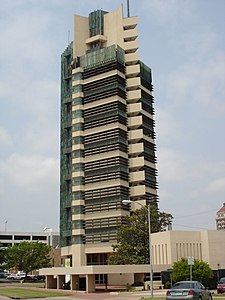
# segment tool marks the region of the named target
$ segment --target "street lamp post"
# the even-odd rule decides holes
[[[150,209],[150,202],[148,205],[148,221],[149,237],[149,253],[150,269],[150,281],[151,297],[153,297],[154,296],[153,291],[153,278],[152,261],[152,254],[151,237],[151,226]],[[145,206],[140,203],[129,200],[122,200],[123,205],[124,204],[127,204],[136,203],[143,207]]]
[[[5,223],[5,232],[7,232],[7,228],[8,220],[6,220]]]

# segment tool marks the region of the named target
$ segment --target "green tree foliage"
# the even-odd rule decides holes
[[[25,242],[20,242],[20,243],[6,249],[6,260],[5,258],[7,268],[15,268],[22,271],[26,272],[26,274],[34,270],[45,267],[49,267],[50,265],[50,259],[49,255],[51,248],[51,247],[45,244],[38,242],[29,242],[23,241]]]
[[[117,244],[113,245],[113,254],[110,255],[108,262],[110,264],[149,264],[149,236],[148,215],[148,211],[147,207],[142,207],[141,209],[135,210],[131,216],[125,216],[125,222],[119,229],[117,235]],[[155,205],[152,205],[150,210],[151,214],[151,233],[162,231],[171,223],[173,218],[172,215],[164,212],[160,212]]]
[[[203,283],[203,284],[207,284],[210,278],[212,278],[213,274],[211,269],[208,264],[208,263],[196,259],[194,260],[194,264],[192,267],[192,278],[193,280],[197,280]],[[174,263],[173,266],[173,281],[177,282],[178,281],[186,280],[190,280],[190,265],[188,265],[188,260],[185,258],[183,258],[179,261]]]
[[[5,258],[5,248],[2,248],[0,244],[0,269],[4,268]]]

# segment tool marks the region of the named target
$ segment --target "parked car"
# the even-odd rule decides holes
[[[37,280],[40,281],[45,281],[46,277],[43,275],[34,275]]]
[[[16,280],[22,280],[26,275],[26,273],[25,273],[19,272],[21,273],[13,274],[9,274],[7,277],[7,279]]]
[[[33,282],[37,282],[38,281],[36,277],[35,276],[31,276],[29,275],[25,277],[21,280],[21,283]]]
[[[222,278],[221,277],[217,285],[217,292],[218,294],[225,293],[225,277]]]
[[[0,272],[0,278],[5,278],[9,275],[8,274],[4,272]]]
[[[192,299],[197,300],[212,300],[212,296],[211,292],[204,287],[199,281],[181,281],[174,284],[171,289],[167,291],[166,296],[166,300],[175,300],[173,299],[180,300]]]

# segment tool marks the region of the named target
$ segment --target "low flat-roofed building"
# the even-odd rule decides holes
[[[213,270],[216,270],[219,263],[221,268],[225,269],[225,256],[224,252],[225,246],[225,231],[211,230],[206,230],[204,231],[166,231],[152,234],[152,245],[153,251],[152,255],[153,261],[153,265],[171,265],[175,262],[180,260],[184,257],[192,256],[197,259],[207,262]]]
[[[47,230],[49,231],[37,232],[26,232],[6,231],[1,231],[0,234],[0,247],[5,247],[12,246],[23,241],[34,242],[38,241],[46,244],[53,247],[53,248],[57,248],[59,245],[59,233],[51,230]]]
[[[207,230],[205,231],[165,231],[151,234],[152,248],[152,255],[153,273],[158,273],[172,268],[174,262],[181,260],[181,258],[190,256],[208,263],[212,270],[217,270],[219,264],[220,269],[225,269],[225,257],[224,253],[225,245],[225,231],[211,230]],[[144,281],[148,272],[149,274],[149,265],[119,265],[115,266],[109,265],[97,265],[95,266],[80,266],[53,268],[41,269],[39,274],[47,276],[46,287],[51,288],[60,288],[65,280],[66,276],[70,276],[71,282],[71,289],[78,290],[84,285],[87,292],[93,292],[95,289],[96,278],[101,274],[107,274],[108,285],[122,285],[131,284],[137,281]]]

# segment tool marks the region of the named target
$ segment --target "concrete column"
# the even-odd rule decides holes
[[[56,289],[57,287],[57,279],[52,276],[53,275],[47,275],[46,278],[46,282],[45,287],[49,289]]]
[[[79,275],[71,275],[71,289],[74,290],[79,290]]]
[[[95,275],[93,274],[87,274],[86,277],[86,292],[88,293],[95,292]]]

